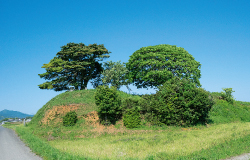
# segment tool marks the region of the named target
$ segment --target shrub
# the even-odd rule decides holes
[[[98,86],[95,95],[95,102],[98,107],[98,114],[101,121],[101,122],[106,124],[110,123],[114,124],[118,119],[121,119],[122,113],[121,104],[121,100],[118,93],[117,92],[116,88],[114,87],[109,88],[108,86]]]
[[[209,94],[213,97],[213,98],[216,104],[218,101],[219,100],[224,100],[231,104],[233,104],[235,100],[234,99],[233,95],[231,94],[235,91],[232,90],[232,88],[222,88],[223,91],[221,92],[213,92]]]
[[[130,128],[135,128],[139,126],[141,124],[140,111],[139,103],[139,99],[137,98],[127,97],[129,98],[126,98],[123,102],[122,106],[123,110],[123,122],[125,127]]]
[[[127,109],[124,114],[123,117],[123,122],[125,127],[130,128],[134,128],[138,127],[141,123],[140,113],[138,108],[134,108],[130,109]]]
[[[233,88],[222,88],[224,92],[221,92],[222,99],[223,99],[230,103],[231,104],[233,104],[234,100],[232,93],[232,92],[236,92],[231,89]]]
[[[66,126],[74,126],[76,124],[77,120],[78,120],[77,115],[75,111],[71,111],[67,113],[63,118],[63,125]]]
[[[169,125],[191,125],[199,123],[205,123],[208,117],[208,113],[214,103],[210,97],[208,92],[201,88],[197,88],[195,84],[191,83],[185,79],[174,78],[164,83],[160,88],[159,86],[159,90],[156,94],[143,96],[144,100],[141,104],[142,110],[145,114],[146,119],[154,124],[160,125],[164,124]]]

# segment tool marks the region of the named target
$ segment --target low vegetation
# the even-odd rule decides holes
[[[75,111],[71,111],[67,113],[66,114],[63,118],[63,125],[66,126],[74,126],[76,124],[77,120],[78,120],[77,115]]]
[[[100,124],[100,122],[94,97],[96,90],[83,90],[81,91],[65,92],[52,99],[44,107],[39,110],[30,123],[25,128],[22,124],[18,126],[12,126],[16,131],[36,153],[40,155],[45,159],[141,159],[189,159],[192,157],[199,159],[221,159],[243,153],[250,152],[250,141],[249,137],[250,133],[250,121],[249,117],[250,107],[250,103],[237,101],[232,104],[215,96],[217,93],[210,94],[215,102],[208,115],[208,120],[206,124],[200,124],[188,126],[182,126],[156,125],[148,121],[143,117],[143,113],[140,112],[140,121],[132,120],[128,118],[124,125],[124,118],[119,120],[114,124],[106,125]],[[130,112],[130,110],[140,110],[139,102],[143,97],[130,95],[123,92],[116,91],[121,98],[122,104],[122,113],[125,115],[135,114],[137,112]],[[78,120],[74,126],[63,126],[63,118],[69,111],[74,111],[77,115]],[[45,124],[44,117],[50,117]],[[132,123],[138,122],[136,125]]]

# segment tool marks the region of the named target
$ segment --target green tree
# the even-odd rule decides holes
[[[115,87],[108,88],[110,87],[107,86],[98,86],[95,95],[95,102],[98,107],[98,113],[100,120],[106,124],[108,123],[112,123],[114,124],[117,120],[121,118],[122,113],[121,104],[121,100],[119,96]]]
[[[185,126],[191,125],[199,123],[203,123],[207,122],[208,114],[210,110],[214,103],[211,97],[210,98],[210,93],[201,88],[196,87],[196,85],[188,80],[184,79],[179,79],[177,76],[165,82],[162,86],[159,86],[159,90],[156,94],[148,95],[144,95],[143,98],[144,99],[141,104],[140,103],[142,112],[146,113],[146,117],[151,123],[158,124],[176,125]]]
[[[78,43],[69,43],[66,45],[61,47],[61,51],[59,51],[56,55],[48,64],[45,64],[41,67],[46,69],[46,72],[42,74],[39,74],[40,78],[44,78],[45,80],[49,80],[42,84],[38,85],[40,89],[52,89],[56,91],[68,90],[70,86],[74,86],[76,90],[77,89],[81,90],[87,87],[88,82],[92,79],[96,78],[103,70],[103,66],[98,62],[101,61],[105,58],[108,58],[110,52],[103,45],[91,44],[87,46],[82,43],[76,44]]]
[[[232,104],[233,104],[234,100],[234,98],[232,94],[234,92],[232,88],[222,88],[224,92],[221,92],[222,99],[223,99]]]
[[[190,82],[194,82],[197,86],[200,86],[199,78],[201,77],[200,68],[201,64],[194,59],[192,55],[187,52],[184,48],[178,47],[171,45],[161,44],[163,45],[150,46],[141,48],[133,53],[130,57],[129,61],[126,65],[129,71],[129,78],[130,82],[134,83],[138,88],[157,87],[173,77],[185,78],[190,80]]]
[[[128,78],[127,80],[126,75],[128,72],[127,68],[125,63],[121,63],[121,61],[116,62],[108,61],[109,62],[104,62],[103,68],[104,66],[104,71],[102,73],[102,80],[103,84],[107,85],[110,84],[115,87],[119,90],[122,85],[126,85],[128,89]]]

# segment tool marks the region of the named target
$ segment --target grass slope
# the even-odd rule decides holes
[[[97,106],[95,104],[94,98],[95,90],[77,90],[75,91],[69,92],[65,92],[56,96],[49,101],[40,109],[38,111],[33,118],[30,124],[33,125],[37,125],[41,124],[39,123],[45,115],[46,111],[50,110],[51,109],[55,106],[63,106],[72,104],[76,104],[85,105],[84,111],[82,112],[87,113],[91,111],[96,110]]]
[[[61,94],[60,94],[53,98],[48,102],[40,109],[38,111],[33,118],[30,124],[31,125],[35,126],[39,126],[41,125],[41,121],[44,117],[47,111],[53,109],[53,107],[58,106],[77,105],[78,105],[79,109],[78,107],[77,111],[76,111],[79,117],[84,116],[86,116],[86,114],[92,111],[96,111],[97,109],[97,107],[95,103],[95,97],[94,99],[96,89],[92,89],[88,90],[78,90],[70,92],[65,92]],[[128,97],[129,97],[133,96],[126,93],[121,91],[118,91],[119,94],[122,99],[122,100]],[[134,96],[134,97],[141,98],[138,96]]]
[[[205,126],[195,126],[187,128],[163,126],[150,126],[144,125],[136,129],[127,129],[119,122],[113,126],[103,126],[98,123],[98,116],[93,111],[98,110],[94,100],[95,90],[83,90],[81,91],[65,92],[53,98],[39,110],[27,127],[20,126],[16,128],[17,133],[25,140],[36,153],[41,155],[46,159],[76,159],[170,159],[220,159],[248,152],[250,152],[250,141],[249,137],[250,133],[250,103],[237,101],[233,105],[218,99],[209,114],[210,118],[210,123]],[[76,107],[79,119],[76,125],[71,127],[64,127],[60,122],[55,125],[44,125],[41,122],[47,114],[53,111],[53,116],[61,117],[58,113],[66,107],[56,108],[54,106],[69,106],[72,108]],[[122,99],[132,96],[123,92],[119,92]],[[55,119],[50,122],[56,122]]]

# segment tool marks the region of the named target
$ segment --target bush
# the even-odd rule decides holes
[[[205,123],[208,117],[208,113],[214,103],[210,97],[208,92],[201,88],[197,88],[195,84],[191,83],[185,79],[173,78],[165,83],[159,87],[159,91],[156,94],[143,96],[144,100],[141,105],[143,111],[147,120],[153,124],[160,125],[164,124],[169,125],[177,125],[182,126],[191,125],[199,123]]]
[[[232,93],[233,92],[235,92],[231,89],[233,88],[222,88],[224,92],[221,92],[222,98],[223,99],[230,103],[231,104],[233,104],[234,100]]]
[[[98,86],[95,95],[95,102],[98,107],[98,114],[100,119],[102,123],[108,124],[110,123],[115,124],[116,121],[120,119],[121,119],[122,113],[121,104],[121,100],[118,93],[117,92],[116,88],[114,87],[109,88],[108,86]]]
[[[135,98],[130,97],[126,98],[123,102],[122,106],[123,110],[123,122],[125,127],[130,128],[134,128],[138,127],[141,123],[140,109],[139,105],[139,101],[138,97],[137,99]]]
[[[222,88],[223,91],[221,92],[213,92],[209,94],[213,97],[213,98],[216,103],[218,100],[224,100],[231,104],[233,104],[235,100],[234,99],[233,95],[231,94],[235,91],[232,90],[232,88]]]
[[[66,126],[74,126],[76,124],[77,120],[78,120],[77,115],[75,111],[71,111],[67,113],[63,118],[63,125]]]
[[[135,128],[139,126],[140,126],[141,122],[140,113],[138,108],[133,108],[131,109],[127,109],[123,117],[123,122],[125,127],[130,128]]]

